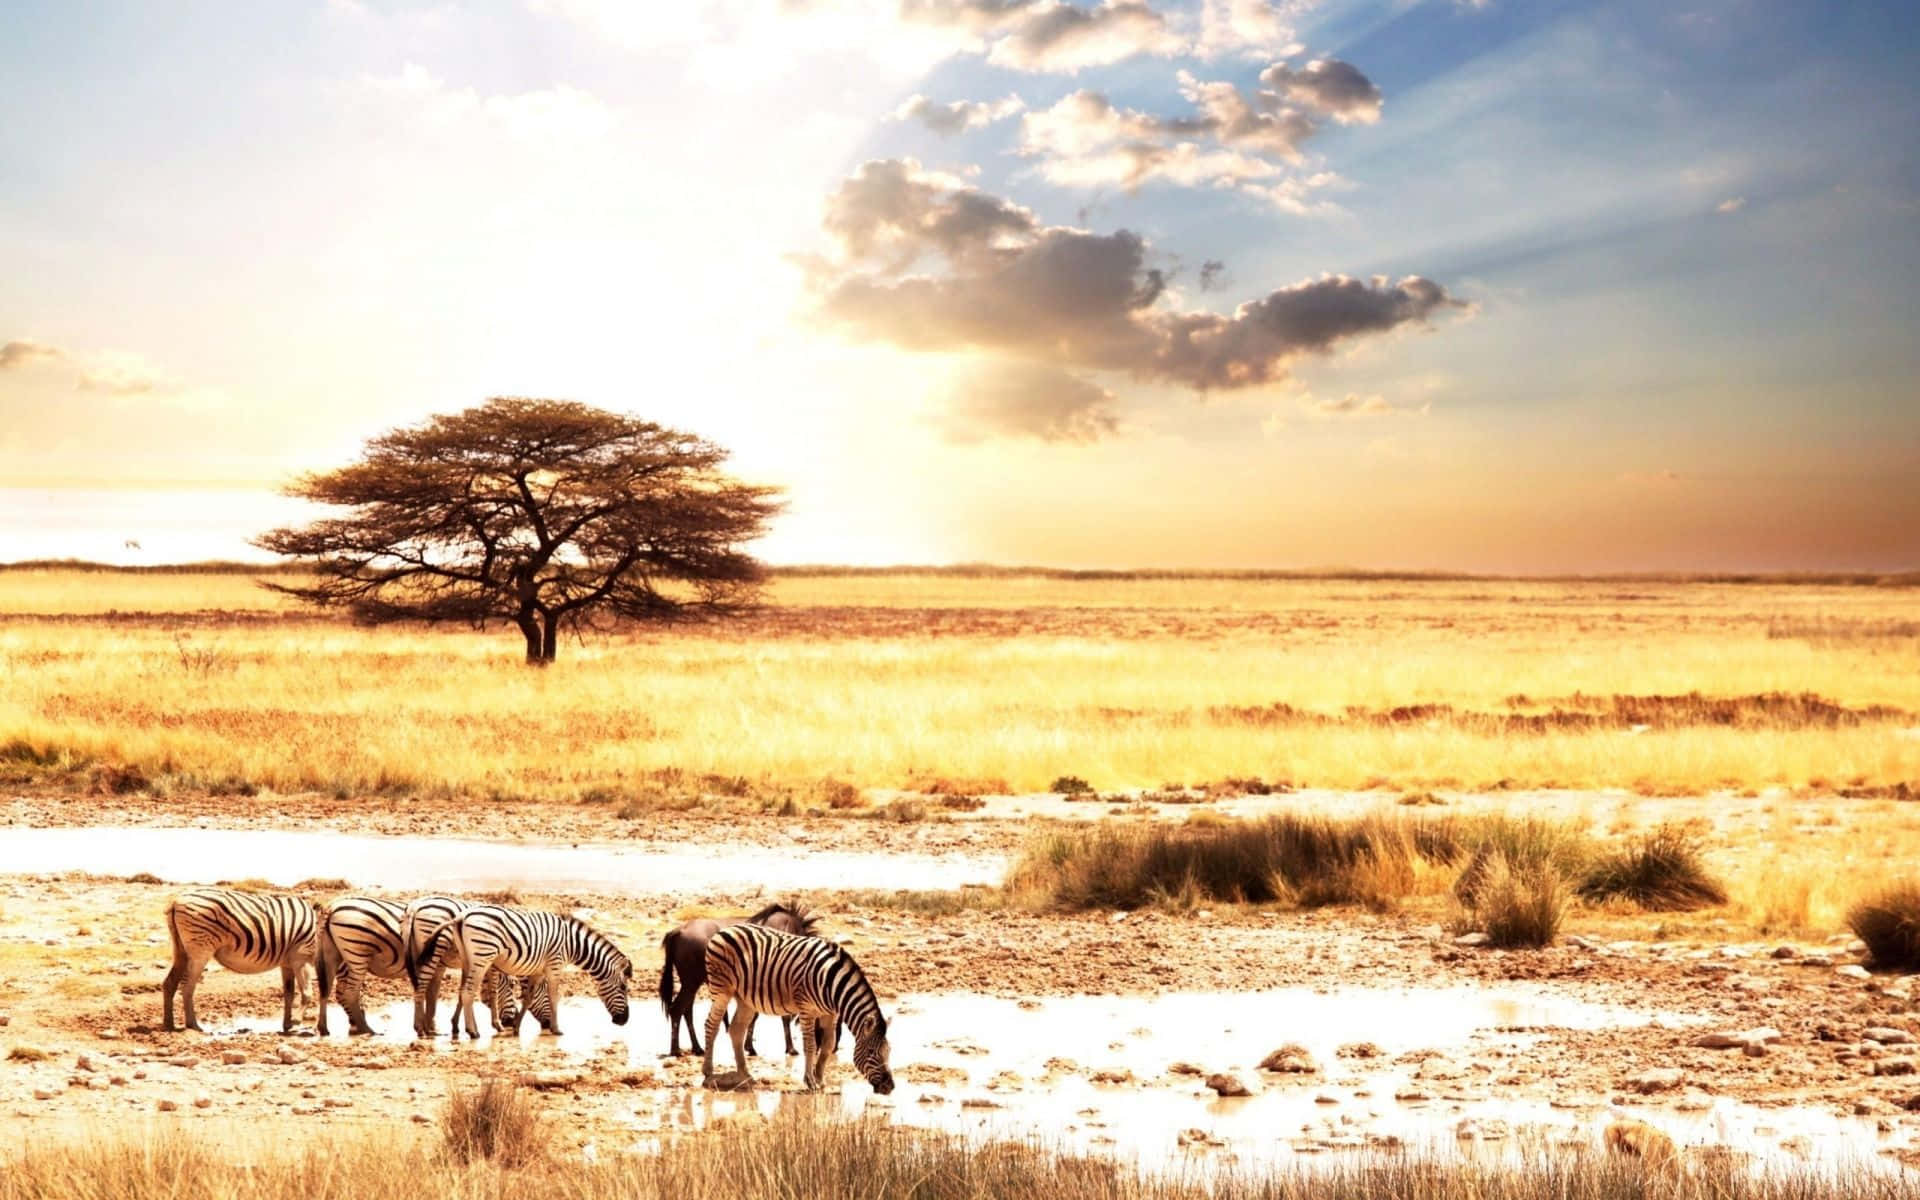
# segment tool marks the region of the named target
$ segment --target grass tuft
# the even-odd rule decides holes
[[[511,1081],[497,1077],[484,1080],[477,1087],[452,1091],[442,1117],[441,1125],[445,1150],[453,1161],[465,1164],[482,1158],[507,1167],[521,1167],[544,1156],[551,1136],[533,1102]]]
[[[1847,914],[1847,923],[1859,939],[1866,944],[1871,963],[1876,966],[1912,970],[1920,969],[1920,882],[1908,880],[1889,885],[1856,904]]]
[[[1469,910],[1469,924],[1487,935],[1489,945],[1506,948],[1539,948],[1551,945],[1557,936],[1571,897],[1568,889],[1551,861],[1541,861],[1514,865],[1497,849],[1487,858],[1484,874]]]
[[[1725,886],[1709,872],[1703,860],[1700,838],[1682,826],[1669,824],[1661,826],[1595,862],[1580,881],[1578,890],[1582,898],[1594,904],[1616,898],[1627,900],[1646,911],[1688,911],[1726,903],[1728,896]]]

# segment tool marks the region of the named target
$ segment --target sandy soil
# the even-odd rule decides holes
[[[1670,1024],[1630,1029],[1539,1029],[1524,1053],[1462,1051],[1401,1055],[1410,1090],[1470,1098],[1523,1096],[1589,1110],[1609,1102],[1652,1110],[1696,1108],[1716,1097],[1864,1116],[1910,1138],[1920,1126],[1915,979],[1866,975],[1843,941],[1815,946],[1631,941],[1511,953],[1469,948],[1421,918],[1347,912],[1039,915],[972,911],[940,917],[819,897],[828,934],[843,938],[884,994],[971,993],[1011,998],[1361,986],[1381,989],[1525,981],[1571,999],[1665,1015]],[[619,932],[636,963],[636,1045],[658,1045],[643,1058],[611,1053],[583,1064],[550,1038],[487,1048],[279,1037],[277,975],[239,977],[212,970],[201,993],[202,1019],[221,1036],[159,1032],[160,984],[169,960],[160,911],[172,887],[79,876],[0,877],[0,1110],[31,1131],[166,1113],[169,1120],[243,1119],[253,1128],[434,1120],[450,1084],[492,1071],[537,1075],[550,1087],[543,1100],[579,1142],[666,1131],[715,1116],[700,1090],[697,1060],[664,1058],[666,1024],[653,1000],[659,937],[687,911],[689,897],[530,896],[524,902],[586,908],[601,927]],[[786,854],[806,847],[1004,852],[1027,836],[1025,821],[988,818],[909,824],[838,818],[751,821],[666,813],[626,821],[587,807],[477,811],[416,805],[403,812],[319,800],[169,802],[163,810],[109,798],[19,797],[0,809],[0,821],[18,824],[186,823],[580,842],[638,838],[663,844],[748,843]],[[993,1030],[911,1030],[911,1019],[897,1024],[894,1064],[902,1078],[939,1082],[948,1102],[992,1096],[1000,1074],[989,1057],[962,1076],[928,1058],[934,1041],[963,1034],[990,1044]],[[1226,1063],[1197,1063],[1207,1072],[1253,1061],[1291,1038],[1280,1020]],[[1696,1046],[1703,1034],[1777,1030],[1750,1049]],[[1065,1064],[1059,1071],[1090,1075],[1139,1065],[1119,1048],[1111,1061]],[[1191,1096],[1193,1079],[1148,1077],[1123,1086]],[[761,1072],[768,1088],[793,1089],[796,1069],[775,1059]],[[754,903],[744,896],[705,899],[735,912]],[[382,1005],[404,996],[397,982],[375,990]],[[1332,1063],[1297,1084],[1326,1080]],[[1001,1078],[998,1087],[1048,1086]],[[779,1034],[763,1022],[762,1047]]]

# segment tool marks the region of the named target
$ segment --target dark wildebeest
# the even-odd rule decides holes
[[[814,937],[817,917],[800,903],[773,903],[745,919],[694,918],[663,937],[663,959],[659,995],[670,1024],[670,1055],[679,1056],[679,1026],[684,1022],[691,1045],[690,1054],[704,1053],[692,1017],[696,994],[706,982],[706,952],[709,939],[719,928],[742,923],[758,924],[785,933]],[[796,1053],[791,1032],[791,1018],[782,1017],[785,1053],[790,1056]],[[751,1028],[747,1040],[747,1052],[754,1054]],[[679,990],[674,989],[674,972],[679,972]]]

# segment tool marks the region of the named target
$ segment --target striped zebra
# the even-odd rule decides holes
[[[820,1089],[837,1043],[839,1023],[844,1022],[855,1038],[853,1062],[880,1096],[893,1092],[886,1019],[872,985],[846,949],[822,938],[784,934],[753,923],[720,928],[709,940],[706,959],[707,982],[712,1002],[706,1025],[703,1079],[712,1086],[716,1038],[731,998],[738,1003],[728,1027],[741,1083],[751,1081],[744,1049],[745,1036],[759,1012],[800,1017],[805,1059],[805,1084],[810,1091]]]
[[[453,941],[444,941],[438,955],[428,955],[435,933],[476,905],[471,902],[447,895],[433,895],[415,899],[406,906],[400,921],[398,935],[403,967],[413,991],[415,1036],[433,1037],[433,1014],[437,1009],[440,984],[447,969],[458,965]],[[480,982],[480,1000],[489,1008],[495,1030],[517,1029],[521,1015],[521,982],[496,971],[488,971]],[[529,1007],[544,1028],[551,1029],[554,1017],[552,1003],[542,979],[533,979],[525,989]]]
[[[557,1012],[560,998],[556,968],[565,959],[593,976],[598,994],[616,1026],[625,1024],[629,1015],[628,992],[632,976],[632,961],[606,936],[573,916],[490,904],[474,906],[434,933],[424,957],[429,963],[443,962],[461,967],[460,1014],[469,1037],[479,1037],[473,1007],[478,982],[490,969],[521,979],[542,979],[553,1014],[547,1031],[558,1034]]]
[[[325,907],[318,930],[319,1034],[328,1035],[328,1006],[337,985],[339,1003],[348,1015],[351,1034],[372,1034],[365,1017],[363,997],[371,978],[396,978],[407,972],[407,929],[411,920],[415,936],[422,940],[444,923],[449,906],[470,907],[464,901],[442,896],[424,897],[405,906],[364,895],[338,898]],[[492,1013],[496,1029],[518,1021],[518,996],[516,987],[499,988],[500,976],[491,973],[483,983],[482,999]],[[535,1011],[541,1011],[543,996],[535,995]]]
[[[202,887],[184,892],[171,899],[165,911],[174,958],[163,985],[163,1030],[174,1031],[174,999],[177,990],[182,992],[185,1028],[203,1032],[196,1016],[195,993],[209,959],[236,973],[255,974],[279,967],[283,980],[283,1033],[293,1031],[293,999],[297,983],[302,985],[302,1010],[305,1006],[304,973],[317,957],[317,913],[308,899],[290,895]]]

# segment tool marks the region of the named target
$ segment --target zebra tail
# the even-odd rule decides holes
[[[177,961],[185,957],[184,946],[177,925],[177,900],[169,900],[165,912],[165,919],[175,957]]]
[[[671,1015],[671,1007],[674,996],[674,965],[675,953],[680,937],[680,931],[674,930],[666,934],[662,941],[663,963],[659,986],[659,996],[663,1011]]]
[[[442,942],[454,922],[448,921],[438,927],[423,952],[416,953],[412,938],[408,938],[403,958],[406,971],[411,986],[417,991],[420,985],[420,975],[422,966],[430,964],[434,961],[440,951]]]
[[[322,917],[317,930],[317,943],[314,963],[317,979],[318,996],[320,1003],[325,1004],[332,994],[335,976],[335,966],[338,956],[337,946],[331,934],[328,922]]]

